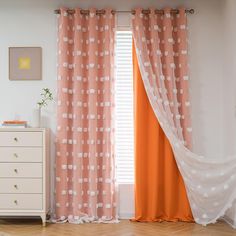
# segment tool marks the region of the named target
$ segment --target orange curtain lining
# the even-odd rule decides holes
[[[133,64],[134,82],[135,136],[135,217],[132,221],[146,222],[177,221],[194,222],[191,210],[187,196],[183,180],[176,164],[172,150],[168,140],[158,122],[147,97],[141,76],[135,51],[134,44],[133,45]]]

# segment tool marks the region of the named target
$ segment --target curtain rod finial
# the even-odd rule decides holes
[[[194,9],[189,9],[189,13],[192,14],[196,13],[195,12]]]

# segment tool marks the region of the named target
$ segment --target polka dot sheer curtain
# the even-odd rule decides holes
[[[114,173],[114,119],[113,115],[114,105],[114,73],[113,69],[114,61],[114,51],[115,17],[112,13],[111,9],[106,9],[104,14],[96,14],[96,9],[89,9],[89,14],[82,14],[79,8],[75,9],[75,13],[68,15],[67,9],[63,8],[59,17],[58,28],[58,96],[56,162],[56,206],[55,219],[58,221],[68,221],[72,223],[93,222],[116,222],[115,182]]]
[[[152,107],[159,122],[170,142],[173,149],[178,167],[184,180],[189,200],[194,218],[197,223],[204,225],[216,222],[217,219],[222,218],[232,225],[235,226],[233,213],[228,214],[236,197],[236,158],[230,158],[223,162],[214,161],[206,157],[197,155],[191,151],[192,147],[191,140],[192,132],[190,112],[189,89],[188,62],[187,31],[187,20],[184,8],[180,8],[178,14],[172,14],[170,8],[164,8],[164,14],[156,14],[154,9],[150,9],[150,14],[143,14],[141,9],[137,9],[132,19],[132,28],[137,57],[145,89]]]

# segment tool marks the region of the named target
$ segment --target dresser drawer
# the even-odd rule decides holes
[[[0,210],[6,209],[9,210],[25,209],[26,210],[38,210],[42,209],[43,206],[42,201],[42,195],[40,194],[0,194]]]
[[[42,148],[40,147],[30,147],[32,148],[24,147],[0,147],[0,162],[42,162],[42,155],[43,157]]]
[[[1,177],[0,182],[0,194],[5,193],[5,194],[8,193],[42,193],[42,179],[26,179],[16,178],[2,179]]]
[[[41,178],[42,176],[42,164],[40,163],[0,163],[0,178],[14,178],[18,177],[29,178]]]
[[[43,141],[42,132],[20,132],[14,131],[16,132],[11,131],[13,132],[0,132],[0,146],[42,146],[43,143],[41,142]]]

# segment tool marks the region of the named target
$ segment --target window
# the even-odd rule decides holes
[[[134,120],[133,107],[133,76],[132,53],[132,31],[116,31],[116,47],[115,51],[116,71],[116,87],[115,89],[116,93],[115,97],[116,109],[116,122],[115,127],[116,131],[115,135],[116,145],[116,156],[117,178],[118,183],[134,183],[134,125],[133,118]]]

